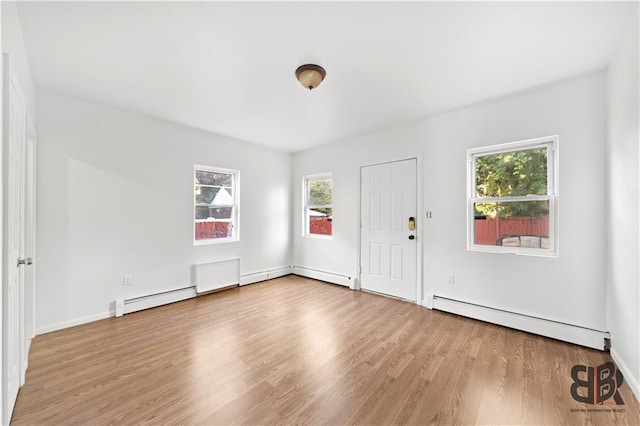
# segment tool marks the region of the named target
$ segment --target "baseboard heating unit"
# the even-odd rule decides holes
[[[240,258],[197,264],[192,265],[192,283],[196,288],[197,293],[202,293],[220,289],[234,285],[240,284]]]
[[[120,298],[116,300],[116,318],[126,314],[143,310],[196,297],[196,288],[193,286],[183,288],[144,296],[129,298]]]
[[[610,334],[606,332],[549,320],[466,302],[443,297],[435,295],[433,299],[433,309],[447,312],[504,326],[515,329],[600,350],[605,350],[605,339],[610,339]]]
[[[329,272],[324,271],[305,267],[297,266],[292,267],[293,274],[305,277],[327,282],[335,284],[341,285],[353,288],[353,280],[351,276]]]

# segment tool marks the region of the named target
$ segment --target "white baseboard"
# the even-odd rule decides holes
[[[599,331],[577,326],[544,319],[484,306],[442,297],[435,295],[433,299],[433,309],[444,311],[528,332],[604,351],[604,339],[610,337],[608,332]]]
[[[622,373],[624,381],[627,383],[635,396],[637,401],[640,401],[640,383],[636,377],[632,373],[628,366],[624,361],[618,354],[613,346],[610,350],[611,356],[618,368]]]
[[[292,274],[292,268],[291,266],[287,266],[285,267],[279,268],[267,271],[269,272],[269,279],[273,279]]]
[[[292,269],[293,274],[301,276],[318,280],[349,287],[354,289],[354,281],[352,277],[347,275],[324,271],[319,270],[300,266],[293,266]]]
[[[424,299],[420,304],[422,306],[428,309],[432,310],[432,306],[429,302],[428,299]]]
[[[41,327],[36,330],[36,334],[39,335],[63,329],[87,323],[108,318],[114,316],[115,312],[109,311],[97,314],[83,317],[75,319],[52,324]]]
[[[27,341],[25,350],[24,357],[22,360],[22,367],[20,373],[20,386],[23,386],[26,380],[26,373],[28,369],[29,363],[29,356],[32,340],[32,338],[27,338]]]
[[[263,281],[280,277],[288,275],[292,273],[292,269],[289,265],[285,267],[282,267],[263,271],[250,273],[246,274],[240,276],[240,286],[245,285]]]
[[[423,295],[423,299],[420,305],[427,308],[431,310],[433,309],[433,300],[434,296],[433,293],[428,293],[430,294]]]
[[[29,337],[27,343],[26,353],[24,361],[25,367],[25,372],[28,368],[29,355],[33,339],[33,337]]]

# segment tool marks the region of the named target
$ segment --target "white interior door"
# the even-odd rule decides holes
[[[3,422],[8,425],[15,403],[20,383],[22,366],[24,325],[23,320],[23,284],[24,276],[22,267],[24,244],[24,178],[23,174],[26,120],[26,111],[22,96],[8,67],[8,61],[5,57],[4,79],[5,77],[4,104],[6,108],[4,126],[6,139],[3,145],[4,170],[3,172],[5,208],[4,213],[4,272],[7,285],[3,287],[3,358]]]
[[[361,169],[361,289],[385,294],[413,301],[416,301],[417,251],[417,214],[416,169],[417,163],[415,159],[393,162],[363,167]],[[413,230],[410,224],[412,218]]]

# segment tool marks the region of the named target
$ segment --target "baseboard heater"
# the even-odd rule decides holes
[[[443,311],[516,329],[600,350],[604,350],[606,346],[606,340],[610,338],[609,332],[601,331],[549,320],[466,302],[443,297],[435,295],[433,299],[433,309]]]
[[[224,289],[234,286],[250,284],[291,274],[292,267],[288,266],[243,275],[239,275],[239,259],[225,260],[191,265],[191,277],[192,285],[187,287],[133,298],[118,298],[115,303],[116,318],[126,314],[164,305],[192,298],[202,294]]]
[[[327,282],[335,284],[341,285],[353,288],[353,280],[351,276],[329,272],[316,269],[298,266],[293,266],[292,269],[293,274],[305,277]]]
[[[192,283],[196,288],[197,293],[203,293],[228,287],[234,285],[240,284],[240,258],[230,259],[192,265]]]
[[[125,314],[131,313],[176,302],[196,297],[197,294],[195,286],[190,286],[184,288],[143,296],[131,298],[120,298],[116,300],[116,317],[119,317]]]

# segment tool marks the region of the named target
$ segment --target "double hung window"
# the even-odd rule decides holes
[[[332,233],[333,218],[332,197],[332,178],[330,174],[308,176],[304,178],[304,235],[309,237],[313,236],[320,237],[331,237]]]
[[[194,169],[194,244],[204,244],[238,240],[238,195],[239,171],[196,165]]]
[[[467,205],[468,225],[467,246],[469,250],[551,256],[557,256],[557,169],[558,165],[557,152],[558,136],[547,137],[468,150],[468,190]]]

